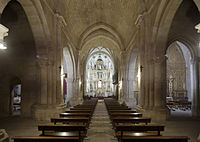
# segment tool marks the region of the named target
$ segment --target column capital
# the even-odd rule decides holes
[[[44,58],[40,57],[38,59],[37,57],[37,62],[40,67],[42,67],[47,66],[45,67],[52,65],[54,65],[54,61],[47,58],[48,57],[42,57]]]
[[[37,62],[40,67],[46,67],[50,64],[49,63],[48,59],[43,59],[39,58],[41,59],[37,59]]]

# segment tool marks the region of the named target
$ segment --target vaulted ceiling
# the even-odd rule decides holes
[[[142,0],[60,0],[59,3],[52,0],[53,1],[49,1],[49,3],[54,9],[58,9],[66,21],[67,25],[67,29],[71,35],[72,39],[75,43],[79,41],[80,35],[89,27],[96,23],[100,23],[99,22],[107,24],[113,28],[119,35],[124,43],[124,45],[127,45],[136,30],[135,22],[139,14],[142,12],[141,9],[140,3],[146,2]]]

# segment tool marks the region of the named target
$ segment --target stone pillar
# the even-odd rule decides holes
[[[191,60],[192,70],[191,74],[192,84],[192,95],[191,93],[192,97],[192,115],[196,117],[199,117],[200,115],[200,93],[199,95],[200,89],[199,91],[200,87],[198,87],[200,83],[199,81],[200,79],[199,73],[200,71],[200,61],[197,57],[197,60]]]
[[[154,67],[154,63],[153,59],[149,59],[148,63],[149,65],[149,70],[148,68],[149,74],[149,109],[153,109],[154,103],[154,70],[153,65]]]
[[[72,97],[70,101],[70,104],[73,106],[79,104],[80,99],[79,96],[79,95],[76,91],[77,86],[80,86],[78,84],[79,80],[74,80],[70,83],[72,83]],[[81,98],[82,98],[82,97],[81,96]]]
[[[39,95],[38,98],[39,98],[37,104],[32,107],[33,117],[38,121],[50,121],[50,118],[53,117],[57,117],[60,115],[58,114],[65,111],[66,107],[64,104],[55,104],[54,102],[55,97],[53,97],[57,94],[52,94],[52,85],[50,80],[52,77],[51,71],[53,67],[52,63],[51,65],[47,60],[41,59],[38,62],[40,69],[40,86],[41,90]]]
[[[200,142],[200,133],[197,139],[197,142]]]
[[[9,137],[5,130],[6,129],[0,129],[0,142],[9,142]]]
[[[47,104],[48,100],[47,102],[47,96],[48,98],[47,94],[48,86],[47,87],[48,81],[47,83],[48,79],[48,69],[47,71],[48,67],[48,60],[44,60],[44,59],[42,60],[38,60],[38,63],[40,67],[40,82],[41,80],[40,85],[40,89],[41,87],[40,92],[40,104]]]
[[[160,121],[165,120],[169,117],[169,111],[166,106],[166,88],[167,84],[166,79],[166,57],[163,55],[162,55],[154,58],[154,66],[155,70],[154,79],[154,106],[152,111],[151,114],[152,119]]]
[[[144,63],[145,55],[144,50],[145,52],[144,44],[145,40],[143,39],[144,37],[144,32],[141,26],[141,22],[139,27],[138,34],[138,52],[139,50],[138,55],[138,91],[139,89],[138,98],[138,108],[141,112],[144,108],[145,104],[145,86],[144,86],[145,80],[145,76],[144,72],[145,73],[143,69],[144,67],[145,61]]]

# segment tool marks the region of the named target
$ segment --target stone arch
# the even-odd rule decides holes
[[[40,82],[38,69],[36,65],[37,64],[36,55],[37,56],[35,43],[31,27],[26,14],[21,4],[17,1],[9,1],[5,8],[3,10],[1,17],[1,22],[10,28],[9,35],[11,35],[5,38],[5,39],[9,48],[5,52],[10,53],[5,55],[7,56],[2,56],[2,60],[7,60],[7,63],[3,62],[0,63],[2,68],[5,66],[6,70],[1,70],[1,74],[5,77],[0,82],[5,82],[3,87],[1,88],[3,93],[0,95],[4,96],[4,99],[7,99],[3,105],[5,109],[3,111],[6,115],[9,111],[9,95],[11,90],[13,86],[10,86],[10,78],[17,76],[21,80],[23,87],[22,91],[22,95],[21,108],[22,116],[26,116],[30,117],[32,115],[31,112],[32,105],[36,103],[38,95],[40,90],[39,85]],[[11,16],[16,13],[16,19]],[[38,87],[39,89],[34,89]]]
[[[80,69],[81,80],[84,80],[84,67],[86,64],[86,62],[87,56],[91,49],[95,48],[96,47],[101,46],[105,48],[107,48],[111,50],[111,56],[112,56],[114,60],[115,71],[120,77],[120,70],[119,66],[121,63],[121,56],[122,52],[124,49],[124,44],[120,35],[114,28],[107,24],[100,22],[92,25],[88,28],[81,34],[79,42],[80,64]],[[79,93],[83,95],[83,91]]]
[[[66,89],[66,94],[63,94],[67,96],[64,96],[65,102],[66,103],[68,103],[71,99],[75,93],[73,89],[74,85],[73,87],[74,81],[76,76],[75,75],[76,73],[75,64],[73,52],[69,45],[67,45],[67,46],[63,48],[63,74],[67,74],[67,77],[65,78],[63,78],[63,82],[65,79],[66,83],[67,84],[63,84],[67,86],[63,88]]]
[[[138,48],[133,48],[129,54],[129,58],[127,60],[127,74],[126,72],[127,82],[128,80],[127,84],[128,88],[127,89],[127,103],[130,107],[135,108],[137,107],[138,101],[138,91],[137,78],[136,78],[138,73],[137,70],[138,66],[137,68],[138,58]]]
[[[21,5],[25,12],[32,30],[35,42],[37,53],[37,57],[40,58],[44,58],[46,55],[47,57],[48,48],[47,50],[48,41],[50,41],[49,38],[50,33],[49,31],[47,22],[40,2],[38,1],[31,1],[17,0]],[[6,6],[11,0],[4,0],[0,2],[0,15],[1,15],[3,11]]]
[[[22,81],[20,77],[16,76],[12,76],[10,79],[10,83],[9,81],[10,87],[10,102],[9,100],[10,104],[9,106],[11,107],[9,107],[10,115],[13,115],[13,108],[14,104],[13,106],[14,102],[14,99],[13,101],[14,95],[14,89],[16,86],[17,85],[21,84],[20,85],[22,84]],[[20,106],[21,108],[21,103]]]
[[[167,45],[168,35],[173,19],[180,5],[182,4],[183,0],[179,0],[181,1],[171,1],[167,2],[165,1],[161,1],[161,2],[158,9],[154,24],[153,36],[152,37],[153,43],[155,43],[155,48],[154,50],[155,56],[159,56],[160,52],[161,53],[165,54],[163,53],[167,50],[165,49],[169,46],[165,46]],[[192,1],[194,2],[199,10],[200,12],[200,2],[197,0]],[[176,38],[183,41],[184,41],[184,39],[180,37]],[[173,42],[172,40],[171,42]]]
[[[82,58],[82,51],[89,52],[90,49],[93,48],[94,48],[94,43],[98,44],[96,47],[100,45],[101,44],[106,46],[103,47],[113,50],[118,57],[121,55],[119,55],[122,49],[123,51],[124,47],[124,46],[120,37],[120,36],[111,26],[104,23],[96,23],[88,28],[81,34],[80,38],[79,47],[81,55]],[[92,42],[93,46],[90,46]],[[109,43],[110,45],[107,44]]]
[[[114,95],[114,86],[112,83],[112,76],[114,73],[114,64],[112,55],[110,55],[110,51],[108,49],[100,47],[95,47],[97,48],[92,49],[87,57],[86,61],[85,61],[84,83],[86,84],[84,87],[84,94],[85,98],[90,97],[109,97]],[[102,87],[98,88],[99,84],[98,86],[99,82],[100,84],[104,81],[103,86],[105,87]]]
[[[197,45],[194,45],[193,41],[187,37],[185,37],[181,35],[169,35],[170,29],[174,18],[176,13],[183,2],[183,0],[179,0],[181,1],[162,1],[158,9],[156,19],[154,25],[153,36],[152,41],[155,46],[154,50],[152,51],[154,56],[153,59],[154,59],[155,67],[161,69],[162,71],[159,75],[160,76],[161,80],[158,80],[163,83],[163,87],[166,81],[166,77],[161,77],[165,74],[166,64],[165,59],[166,59],[165,55],[166,53],[167,47],[175,41],[178,41],[186,45],[191,53],[192,61],[193,67],[192,65],[194,77],[192,78],[198,78],[197,59],[197,54],[195,53],[198,53],[197,49],[193,48]],[[196,88],[194,89],[194,93],[198,95],[198,80],[193,82],[195,84]],[[198,9],[200,9],[200,5],[199,1],[193,0],[194,4],[196,5]],[[193,115],[198,115],[198,109],[197,107],[193,109]],[[196,100],[198,100],[197,95],[193,95]],[[161,86],[156,83],[155,83],[158,87],[157,88]],[[193,101],[197,104],[193,105],[198,105],[197,101]],[[158,73],[154,73],[158,75]]]
[[[165,50],[168,37],[168,35],[173,18],[177,10],[182,2],[182,0],[178,1],[171,1],[167,2],[165,1],[161,1],[160,5],[158,9],[154,24],[153,36],[152,37],[153,43],[155,43],[154,56],[160,56],[160,53],[164,55]]]
[[[187,92],[188,101],[192,102],[192,112],[194,116],[195,114],[196,107],[197,93],[197,79],[196,70],[195,66],[196,66],[194,61],[195,61],[195,53],[191,46],[188,45],[190,45],[187,41],[179,39],[180,40],[174,40],[172,43],[171,41],[167,49],[168,51],[171,48],[175,47],[173,46],[177,46],[177,48],[181,51],[179,51],[182,55],[185,61],[185,72],[186,74],[185,83],[187,91],[186,94]],[[166,52],[167,54],[167,51]]]
[[[196,52],[197,54],[198,52],[197,53],[193,47],[195,46],[191,43],[191,42],[185,39],[185,38],[181,36],[177,36],[175,37],[174,37],[170,40],[168,42],[165,50],[165,54],[167,50],[170,45],[177,41],[182,43],[187,47],[190,52],[192,60],[196,60],[195,59],[197,56]]]
[[[84,44],[81,50],[80,54],[80,58],[83,62],[82,58],[83,60],[83,55],[88,55],[85,53],[88,53],[92,48],[97,47],[100,45],[113,51],[113,52],[118,58],[119,60],[120,58],[120,54],[121,50],[119,48],[118,44],[111,39],[106,36],[98,35],[94,37],[85,43]]]
[[[120,49],[122,50],[124,49],[124,45],[122,41],[122,39],[119,33],[111,26],[105,23],[99,22],[94,24],[89,27],[81,34],[79,42],[79,49],[83,49],[82,48],[86,42],[87,42],[98,35],[102,35],[103,37],[103,35],[110,39],[111,40],[117,43]]]

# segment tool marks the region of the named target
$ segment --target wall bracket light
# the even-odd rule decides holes
[[[197,31],[197,33],[200,33],[200,23],[196,25],[195,28]]]
[[[4,41],[4,37],[9,35],[8,34],[9,29],[1,24],[0,25],[0,49],[3,50],[7,49],[6,43]]]

